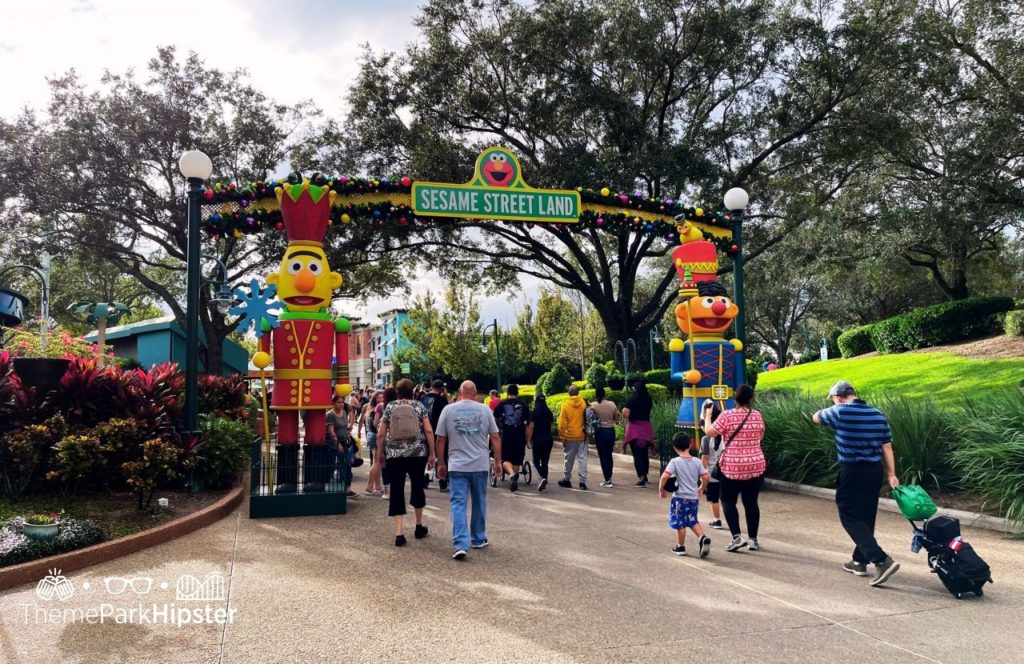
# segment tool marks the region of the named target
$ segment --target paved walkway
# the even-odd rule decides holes
[[[731,662],[986,663],[1024,661],[1020,619],[1024,612],[1024,544],[983,530],[964,533],[993,567],[995,580],[982,600],[954,600],[927,570],[923,556],[908,553],[909,525],[893,514],[879,514],[881,542],[904,566],[886,589],[840,571],[849,547],[828,501],[779,493],[763,495],[762,552],[726,554],[724,533],[713,531],[713,552],[707,561],[670,555],[672,539],[665,522],[666,507],[653,490],[633,489],[626,458],[619,458],[613,491],[598,488],[596,459],[591,458],[591,492],[553,488],[541,495],[530,486],[512,496],[505,487],[490,491],[489,550],[474,551],[466,563],[451,561],[446,497],[429,490],[427,520],[432,536],[396,550],[383,499],[359,498],[345,517],[248,520],[245,506],[217,524],[165,545],[68,575],[75,594],[65,602],[40,599],[32,586],[0,594],[0,662],[335,662],[428,661],[451,662]],[[143,602],[236,611],[232,625],[117,624],[115,615],[100,623],[63,624],[52,609],[136,610]],[[153,589],[146,596],[107,593],[104,576],[153,578]],[[202,582],[211,571],[224,575],[223,600],[215,588],[184,581],[183,591],[215,598],[205,602],[176,599],[179,578],[190,575]],[[365,467],[357,471],[357,485],[365,481]]]

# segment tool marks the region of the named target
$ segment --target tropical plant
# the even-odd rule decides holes
[[[28,322],[25,326],[5,331],[5,346],[13,357],[50,358],[96,358],[100,352],[96,345],[82,338],[72,335],[66,328],[56,327],[47,334],[45,348],[37,326],[33,327]]]
[[[1001,394],[988,396],[982,399],[967,399],[963,416],[955,419],[956,440],[949,454],[951,466],[960,476],[959,482],[963,489],[980,494],[989,506],[994,506],[1011,519],[1024,523],[1024,394],[1012,390]]]
[[[58,414],[41,424],[24,426],[0,438],[0,495],[18,497],[28,490],[30,486],[43,478],[53,455],[53,447],[67,432],[66,424],[62,416]]]
[[[146,509],[150,506],[154,492],[171,481],[183,476],[186,469],[182,467],[181,461],[182,451],[164,438],[153,438],[140,445],[138,459],[122,464],[121,469],[127,483],[135,492],[137,505],[140,510]]]
[[[197,450],[196,467],[206,486],[214,489],[229,488],[238,480],[241,472],[249,463],[254,432],[246,422],[222,417],[202,417],[200,424],[203,439]]]

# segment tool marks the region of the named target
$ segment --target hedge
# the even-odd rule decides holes
[[[891,353],[935,346],[992,334],[998,331],[997,315],[1011,310],[1015,306],[1011,297],[981,297],[943,303],[918,309],[877,323],[871,328],[871,335],[875,348],[882,353]]]
[[[662,385],[669,385],[671,382],[671,370],[667,368],[663,369],[658,369],[647,371],[644,374],[645,381],[648,383],[652,383]]]
[[[667,386],[651,383],[646,386],[654,402],[667,401],[670,395]],[[628,398],[627,390],[623,389],[618,390],[606,389],[606,398],[612,401],[621,409]],[[556,417],[558,416],[561,406],[568,397],[567,392],[548,396],[547,401],[549,407]],[[580,389],[579,396],[592,403],[595,399],[595,389]]]
[[[842,357],[847,358],[859,356],[876,350],[872,337],[872,331],[873,325],[863,325],[843,332],[838,338],[837,343],[839,349]]]
[[[1006,313],[1004,324],[1005,335],[1012,336],[1024,337],[1024,310],[1014,310]]]

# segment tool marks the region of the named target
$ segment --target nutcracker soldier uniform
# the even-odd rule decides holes
[[[329,452],[325,444],[326,411],[331,407],[333,366],[337,361],[338,383],[334,392],[345,397],[350,391],[347,374],[349,322],[345,318],[334,320],[329,311],[333,291],[342,285],[342,276],[330,270],[322,245],[335,192],[305,182],[301,184],[285,185],[275,189],[289,242],[277,272],[267,275],[267,283],[276,285],[277,294],[285,309],[278,317],[279,325],[271,330],[267,323],[260,341],[263,352],[273,351],[274,383],[271,406],[278,416],[278,465],[276,493],[295,493],[298,487],[299,412],[305,412],[303,493],[322,492],[329,477]]]
[[[687,337],[686,341],[677,338],[670,341],[671,369],[671,380],[683,383],[683,397],[677,416],[676,425],[685,428],[693,427],[696,440],[700,417],[700,407],[705,399],[712,399],[723,410],[733,407],[732,396],[737,386],[737,352],[743,348],[739,339],[727,340],[723,336],[739,312],[723,287],[715,279],[718,265],[714,244],[705,240],[685,242],[673,252],[673,256],[682,284],[680,291],[680,301],[675,310],[677,325]]]

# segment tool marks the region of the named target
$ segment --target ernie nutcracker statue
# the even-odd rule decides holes
[[[723,286],[715,280],[718,267],[716,248],[712,242],[702,239],[691,239],[681,234],[685,242],[673,251],[673,259],[681,282],[680,301],[675,310],[677,325],[687,340],[675,338],[670,343],[672,381],[683,383],[683,396],[677,416],[676,426],[695,429],[693,438],[697,440],[701,405],[707,398],[715,401],[723,411],[733,406],[732,396],[737,385],[737,352],[743,348],[739,339],[725,340],[724,335],[739,312],[738,306],[732,302]]]
[[[285,310],[279,316],[277,328],[264,323],[263,330],[271,332],[260,337],[262,351],[268,354],[273,347],[274,384],[271,407],[278,415],[278,449],[276,494],[296,493],[299,485],[299,412],[304,412],[304,456],[303,493],[323,492],[329,479],[330,458],[325,439],[326,412],[332,405],[333,364],[337,364],[337,384],[333,392],[344,397],[351,391],[348,382],[348,342],[349,322],[344,318],[334,319],[329,310],[333,291],[341,286],[343,279],[339,273],[331,271],[322,245],[329,220],[334,191],[307,182],[300,184],[284,184],[275,189],[289,241],[278,271],[267,276],[266,283],[274,285]]]

